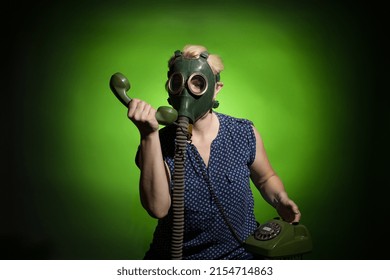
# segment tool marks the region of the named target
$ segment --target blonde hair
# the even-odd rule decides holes
[[[182,51],[184,57],[187,58],[199,58],[200,54],[205,51],[208,52],[207,48],[201,45],[185,45]],[[224,70],[224,66],[222,60],[218,55],[214,54],[209,54],[207,61],[211,68],[214,74],[217,74]],[[170,67],[174,61],[176,56],[172,56],[169,60],[168,65],[168,67]]]

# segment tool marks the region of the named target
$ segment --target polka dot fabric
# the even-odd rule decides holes
[[[254,215],[254,201],[250,186],[250,166],[254,161],[256,150],[255,136],[249,120],[235,118],[219,113],[215,113],[218,117],[220,126],[217,136],[212,143],[209,162],[207,168],[195,146],[190,143],[187,146],[185,168],[185,229],[183,251],[183,259],[249,259],[253,257],[241,247],[224,221],[212,197],[203,174],[206,173],[217,196],[230,222],[241,239],[245,240],[256,228],[256,223]],[[149,251],[145,254],[145,259],[170,259],[170,238],[172,218],[172,212],[164,218],[159,220],[153,238]],[[161,145],[164,158],[169,167],[171,174],[174,174],[174,151],[176,127],[168,126],[160,130]]]

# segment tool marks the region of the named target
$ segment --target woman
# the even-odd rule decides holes
[[[178,111],[179,115],[188,118],[190,125],[190,133],[186,147],[184,210],[185,216],[183,250],[183,259],[250,259],[254,257],[243,248],[240,242],[253,233],[257,225],[254,214],[254,203],[250,185],[251,179],[265,200],[276,209],[281,218],[288,222],[298,222],[301,216],[298,207],[288,196],[282,182],[273,169],[267,157],[260,134],[249,120],[236,118],[213,111],[218,105],[216,98],[223,86],[219,76],[224,67],[219,56],[208,53],[206,47],[195,45],[187,45],[170,58],[168,64],[168,80],[166,85],[169,95],[169,103]],[[140,196],[142,205],[151,216],[159,219],[150,248],[146,254],[144,259],[169,259],[171,247],[172,213],[172,193],[173,183],[176,125],[170,125],[159,130],[159,125],[156,119],[156,110],[140,99],[134,99],[129,103],[128,116],[137,127],[140,133],[141,139],[136,161],[140,169]]]

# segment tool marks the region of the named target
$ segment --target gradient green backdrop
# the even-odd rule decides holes
[[[167,104],[164,86],[168,59],[176,49],[180,49],[186,44],[201,44],[222,57],[225,65],[221,78],[225,86],[218,96],[220,112],[252,120],[262,135],[271,163],[282,179],[291,197],[298,203],[303,214],[301,222],[310,230],[314,244],[313,252],[303,257],[307,259],[362,259],[375,257],[379,246],[370,239],[362,242],[361,229],[371,231],[369,224],[377,213],[371,205],[367,191],[369,179],[371,152],[367,147],[374,148],[372,125],[373,117],[372,98],[373,36],[364,19],[368,12],[360,7],[330,2],[321,5],[310,1],[149,1],[114,1],[105,2],[85,1],[59,3],[44,1],[29,5],[24,12],[14,10],[15,19],[10,25],[9,53],[13,55],[9,65],[11,103],[4,104],[7,123],[5,150],[8,182],[4,183],[2,240],[6,250],[5,258],[50,259],[141,259],[151,240],[156,221],[148,216],[140,204],[138,194],[139,171],[133,162],[139,139],[138,131],[127,118],[125,108],[112,94],[108,85],[111,75],[118,71],[126,75],[132,84],[130,95],[148,101],[156,108]],[[275,211],[256,194],[256,216],[261,223],[276,216]]]

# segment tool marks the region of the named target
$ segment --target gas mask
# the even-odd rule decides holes
[[[207,61],[208,56],[208,52],[202,52],[198,58],[184,58],[181,51],[176,51],[173,62],[168,72],[168,80],[166,84],[166,88],[169,94],[168,103],[178,111],[178,115],[187,117],[191,123],[195,123],[200,118],[213,108],[217,108],[219,104],[217,101],[213,100],[216,84],[219,80],[219,74],[215,75]]]

